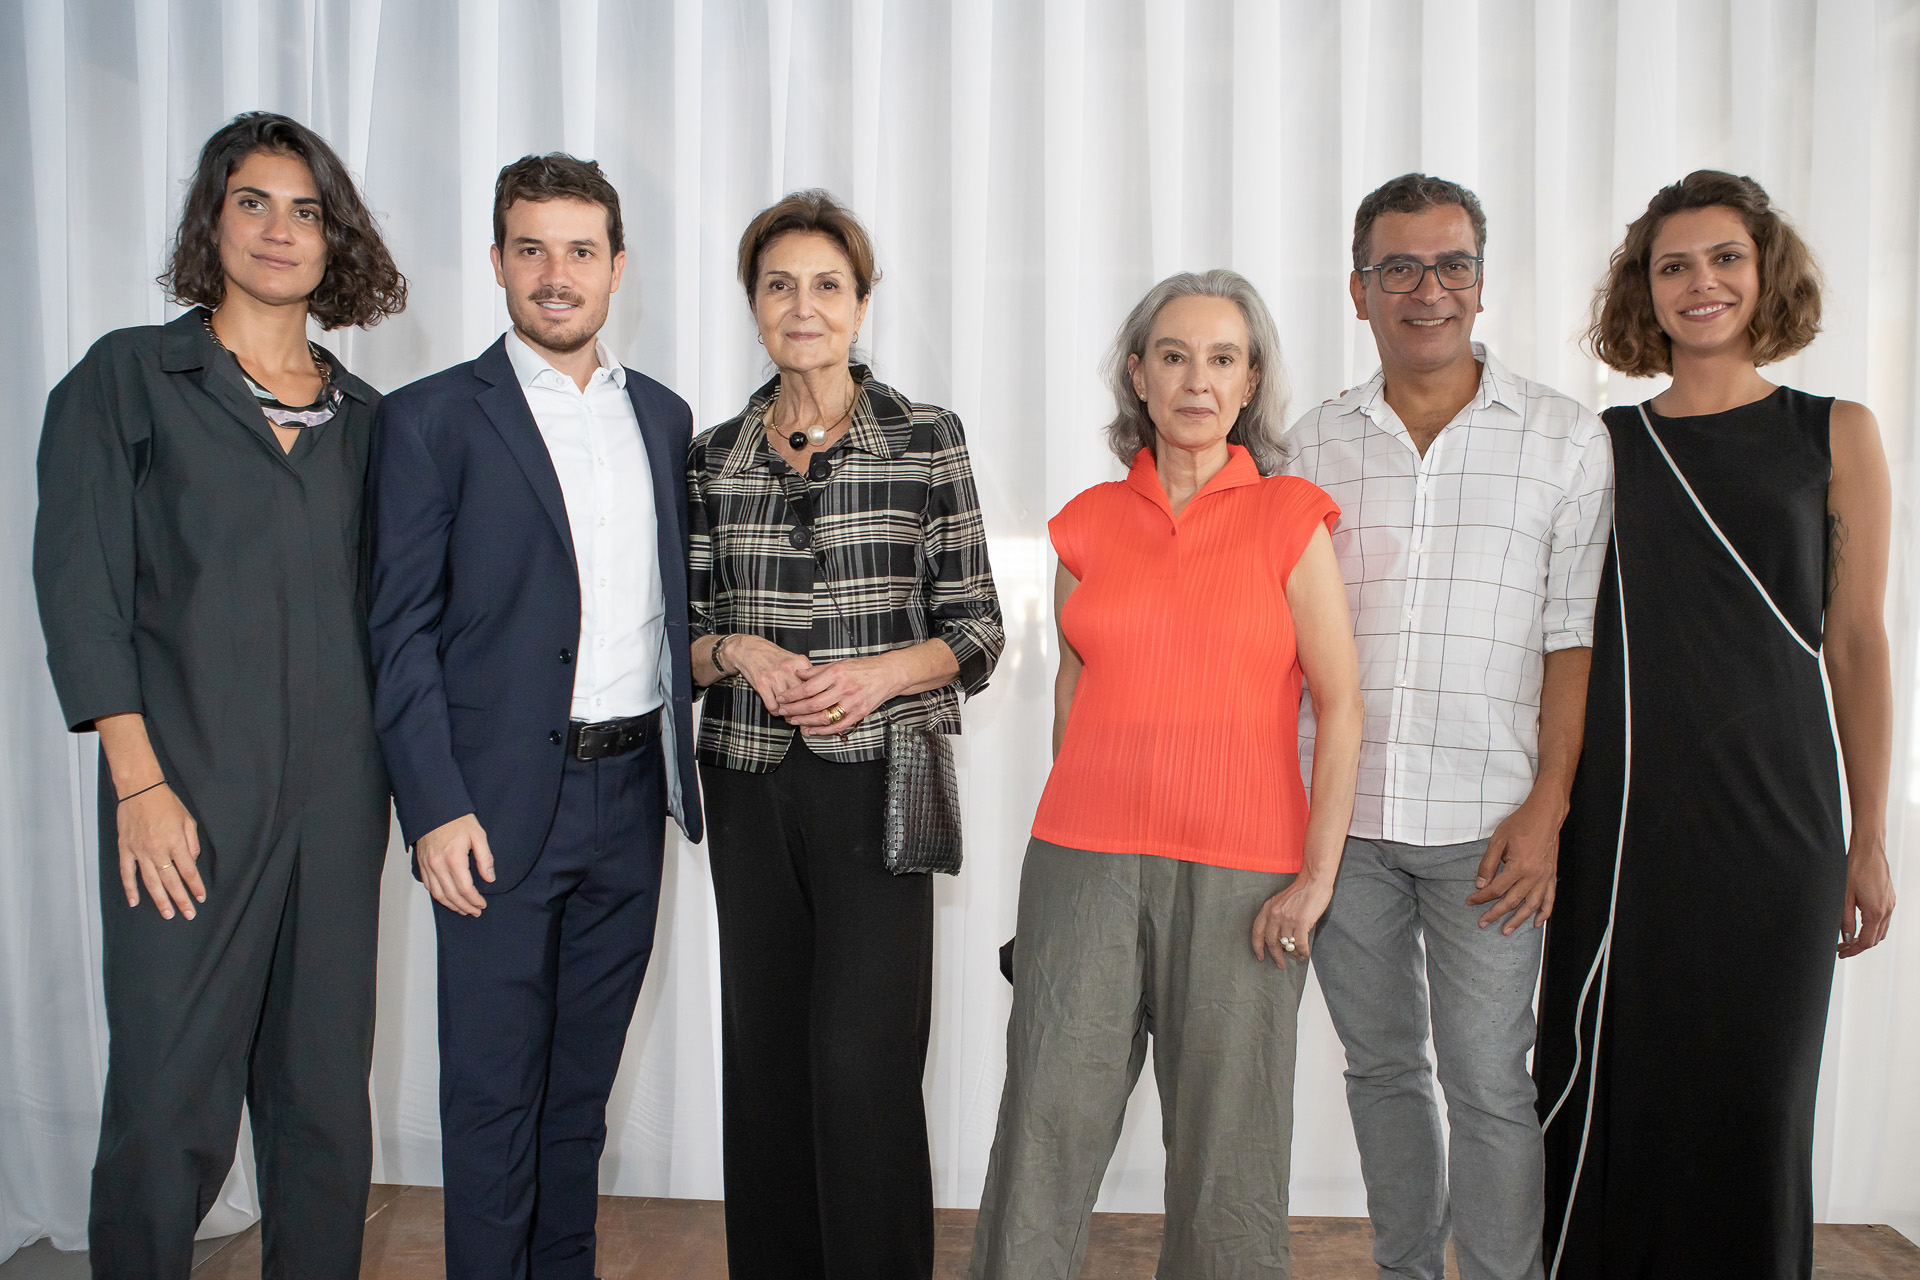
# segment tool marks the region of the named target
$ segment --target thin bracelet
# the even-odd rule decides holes
[[[722,651],[725,645],[732,637],[732,632],[719,637],[710,652],[710,662],[721,677],[728,677],[738,672],[730,672],[722,663]]]
[[[161,780],[126,796],[118,798],[115,805],[122,804],[136,797],[166,784],[166,779],[162,778]]]

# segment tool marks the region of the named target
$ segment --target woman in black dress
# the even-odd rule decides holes
[[[1819,278],[1805,246],[1750,179],[1703,170],[1658,193],[1614,256],[1589,341],[1609,366],[1639,377],[1671,372],[1672,386],[1645,404],[1607,410],[1616,468],[1615,527],[1598,608],[1583,760],[1562,834],[1559,893],[1547,940],[1535,1068],[1548,1149],[1545,1261],[1554,1278],[1734,1276],[1755,1280],[1811,1276],[1814,1101],[1834,963],[1882,940],[1895,901],[1884,846],[1892,718],[1889,656],[1882,616],[1890,527],[1890,481],[1875,422],[1866,408],[1769,384],[1756,369],[1802,349],[1818,331]],[[1843,833],[1841,759],[1851,806],[1851,839]]]
[[[265,1276],[357,1277],[371,1160],[367,1075],[372,1047],[378,894],[388,826],[388,788],[373,729],[365,620],[362,500],[375,393],[305,336],[309,317],[328,328],[369,324],[402,308],[406,288],[345,169],[322,139],[288,118],[255,112],[226,124],[204,146],[163,283],[191,309],[169,325],[120,330],[103,337],[50,395],[40,450],[34,574],[53,681],[71,728],[99,731],[104,978],[110,1049],[88,1231],[94,1276],[186,1279],[194,1234],[233,1161],[243,1097],[250,1108],[264,1219]]]

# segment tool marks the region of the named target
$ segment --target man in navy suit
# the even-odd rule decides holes
[[[380,405],[369,477],[374,556],[371,620],[377,726],[416,873],[433,897],[438,947],[441,1098],[447,1275],[458,1280],[591,1277],[606,1104],[653,943],[667,813],[696,841],[701,823],[693,759],[685,561],[688,406],[669,390],[619,363],[597,339],[625,264],[618,197],[595,163],[558,154],[521,159],[502,170],[496,189],[493,260],[514,327],[477,359],[397,390]]]

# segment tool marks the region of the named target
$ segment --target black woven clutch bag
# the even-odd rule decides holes
[[[887,756],[886,808],[883,843],[885,866],[893,874],[932,873],[958,874],[963,859],[958,790],[949,736],[918,727],[889,721],[886,732]]]

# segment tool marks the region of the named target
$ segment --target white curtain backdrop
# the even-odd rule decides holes
[[[1419,168],[1471,184],[1490,215],[1482,336],[1511,367],[1598,406],[1651,392],[1608,375],[1575,347],[1592,287],[1623,227],[1658,186],[1702,165],[1753,174],[1798,221],[1827,268],[1826,334],[1775,376],[1876,409],[1894,464],[1897,522],[1890,608],[1899,708],[1890,844],[1904,900],[1891,942],[1842,968],[1831,1015],[1815,1162],[1821,1216],[1920,1230],[1920,865],[1904,851],[1920,824],[1920,755],[1913,748],[1920,557],[1915,556],[1920,259],[1920,0],[452,0],[0,0],[0,230],[12,303],[0,310],[0,1161],[0,1256],[41,1236],[82,1248],[106,1031],[99,1003],[93,741],[64,734],[46,674],[28,574],[35,446],[45,393],[102,332],[175,315],[153,283],[199,144],[240,109],[283,110],[326,134],[358,176],[412,285],[410,309],[372,331],[328,338],[354,370],[385,390],[477,354],[507,322],[488,264],[491,187],[501,163],[551,148],[599,158],[623,195],[630,265],[607,334],[620,356],[684,395],[701,425],[727,418],[766,371],[732,272],[736,238],[751,214],[787,190],[821,184],[848,200],[873,229],[885,271],[863,339],[885,381],[959,411],[967,425],[1010,642],[991,689],[968,706],[961,754],[968,840],[966,873],[938,881],[935,1025],[926,1083],[939,1204],[976,1204],[1000,1092],[1008,995],[993,953],[1012,928],[1019,856],[1048,764],[1052,640],[1045,519],[1081,488],[1119,474],[1102,447],[1098,363],[1122,314],[1154,280],[1180,269],[1232,266],[1256,282],[1278,318],[1298,410],[1370,374],[1374,349],[1345,298],[1351,213],[1361,194],[1392,175]],[[610,1193],[719,1197],[715,923],[703,850],[670,843],[658,944],[612,1101],[603,1185]],[[438,1183],[433,944],[427,901],[395,850],[383,900],[378,1036],[372,1080],[380,1181]],[[1303,1215],[1364,1212],[1335,1039],[1316,991],[1302,1016],[1292,1207]],[[1159,1209],[1158,1114],[1150,1079],[1140,1089],[1100,1207]],[[211,1230],[244,1223],[252,1201],[242,1170]]]

